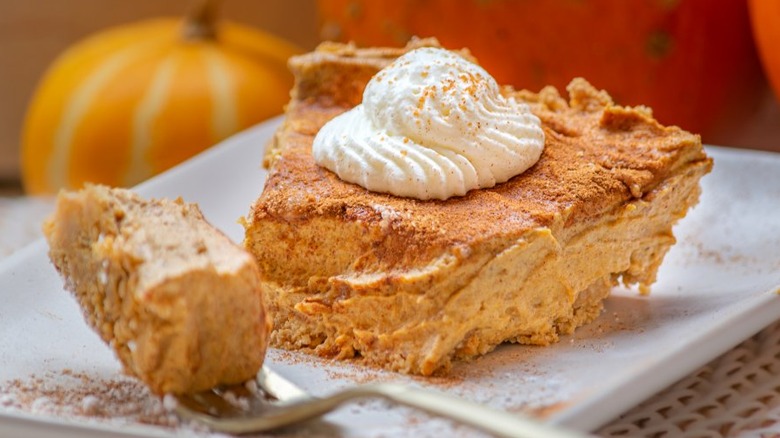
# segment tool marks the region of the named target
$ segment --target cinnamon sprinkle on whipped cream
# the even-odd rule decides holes
[[[522,173],[537,162],[544,147],[544,135],[540,121],[527,106],[501,94],[498,84],[485,70],[454,52],[438,48],[420,48],[404,54],[374,76],[365,88],[362,103],[328,122],[319,132],[314,140],[312,152],[317,163],[337,174],[342,180],[360,185],[368,190],[424,200],[464,196],[469,190],[492,187]]]

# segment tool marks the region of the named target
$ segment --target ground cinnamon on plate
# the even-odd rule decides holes
[[[169,396],[161,398],[152,394],[144,384],[130,376],[116,375],[109,378],[97,378],[84,373],[65,369],[58,372],[48,371],[41,375],[32,375],[27,378],[11,380],[0,384],[0,409],[12,412],[21,412],[48,417],[62,418],[68,420],[87,420],[101,423],[122,424],[141,424],[159,426],[167,428],[186,428],[194,432],[206,432],[203,428],[180,419],[172,411],[175,401]]]

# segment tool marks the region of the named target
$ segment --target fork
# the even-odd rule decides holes
[[[204,424],[213,431],[238,434],[269,431],[319,417],[326,414],[348,402],[368,398],[380,398],[462,423],[500,437],[533,437],[572,438],[585,436],[576,432],[549,425],[519,414],[500,411],[442,393],[391,383],[377,383],[355,386],[321,398],[311,396],[294,384],[264,365],[257,377],[256,382],[260,390],[256,390],[253,383],[247,386],[236,385],[228,388],[219,388],[191,395],[178,395],[175,411],[182,417]],[[244,399],[244,404],[236,401]]]

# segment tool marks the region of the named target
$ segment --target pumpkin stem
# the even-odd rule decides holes
[[[195,0],[189,12],[184,21],[182,32],[184,39],[191,40],[216,39],[216,30],[217,14],[221,0]]]

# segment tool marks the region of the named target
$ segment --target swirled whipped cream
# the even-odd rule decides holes
[[[528,106],[502,95],[496,82],[484,69],[453,52],[438,48],[421,48],[406,53],[374,76],[366,86],[361,104],[331,120],[318,133],[314,140],[312,152],[317,163],[337,174],[342,180],[360,185],[368,190],[424,200],[441,199],[465,195],[469,190],[492,187],[522,173],[538,161],[544,146],[544,136],[540,120],[532,114]]]

